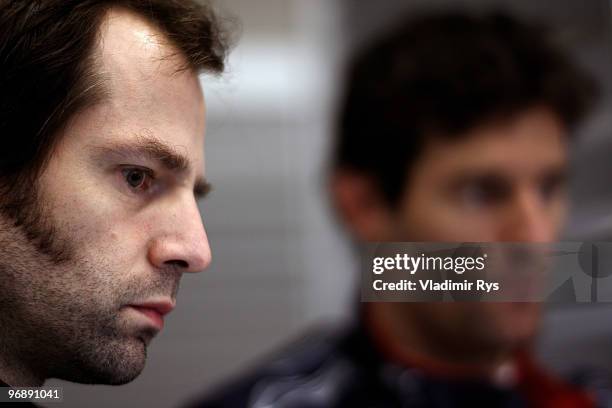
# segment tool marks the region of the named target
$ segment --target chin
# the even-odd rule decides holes
[[[88,384],[122,385],[130,382],[139,376],[144,369],[147,355],[145,340],[138,338],[131,338],[124,340],[116,340],[103,344],[99,344],[92,353],[91,351],[77,357],[80,361],[76,361],[73,369],[69,368],[57,377],[61,379],[73,382]]]
[[[124,345],[123,350],[117,350],[117,354],[111,357],[112,359],[109,372],[109,380],[106,384],[113,385],[122,385],[131,382],[141,374],[145,366],[147,354],[147,344],[145,340],[140,338],[130,340],[128,344]]]
[[[503,303],[499,305],[499,312],[496,317],[497,324],[495,326],[498,328],[496,337],[499,336],[497,340],[502,343],[504,343],[510,348],[519,348],[532,342],[536,336],[539,328],[540,320],[540,305],[535,303]]]

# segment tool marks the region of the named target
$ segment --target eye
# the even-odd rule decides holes
[[[509,187],[501,180],[493,178],[482,178],[468,183],[461,188],[459,192],[461,201],[465,206],[472,208],[482,208],[494,206],[502,202],[509,195]]]
[[[133,190],[142,191],[146,191],[150,189],[153,178],[153,172],[149,169],[137,167],[126,167],[121,170],[124,179],[127,185]]]
[[[566,188],[567,181],[564,175],[554,175],[545,178],[541,183],[540,188],[540,192],[542,199],[546,201],[550,201],[560,196],[565,192]]]

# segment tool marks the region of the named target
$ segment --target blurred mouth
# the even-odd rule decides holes
[[[174,302],[169,300],[151,301],[146,301],[127,305],[127,307],[137,312],[138,314],[147,325],[151,326],[158,331],[162,331],[164,324],[164,316],[171,312],[175,306]]]

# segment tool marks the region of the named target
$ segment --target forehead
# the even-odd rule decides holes
[[[510,119],[493,123],[474,129],[455,141],[439,138],[434,139],[426,145],[423,155],[420,161],[422,165],[419,170],[427,169],[442,174],[455,174],[460,171],[500,171],[508,174],[527,175],[538,172],[545,168],[564,165],[567,160],[567,136],[565,128],[554,113],[544,108],[535,108]]]
[[[105,138],[122,140],[140,137],[144,133],[183,151],[195,162],[203,161],[203,147],[205,110],[203,96],[198,77],[191,69],[184,69],[185,61],[180,53],[157,28],[138,15],[124,9],[110,9],[100,27],[99,42],[94,54],[96,67],[109,96],[88,116],[108,132],[102,132]]]

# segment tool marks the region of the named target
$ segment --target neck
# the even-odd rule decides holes
[[[44,379],[41,378],[26,370],[19,368],[14,367],[10,367],[0,362],[0,380],[4,382],[10,386],[17,387],[41,387],[44,383]]]
[[[505,368],[513,362],[513,352],[509,350],[466,345],[460,335],[452,337],[448,334],[436,334],[429,332],[419,324],[419,320],[405,310],[405,304],[397,303],[370,303],[366,309],[366,323],[379,347],[391,358],[401,363],[412,366],[416,366],[435,376],[494,378],[500,370]]]
[[[0,355],[0,381],[4,382],[10,386],[17,387],[38,387],[43,385],[45,380],[43,376],[37,375],[36,371],[31,369],[24,361],[19,359],[16,354],[9,351],[11,347],[2,347],[3,352]],[[0,341],[1,346],[3,342]]]

